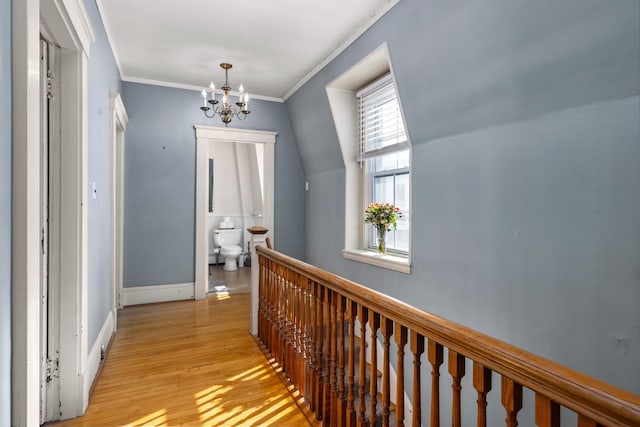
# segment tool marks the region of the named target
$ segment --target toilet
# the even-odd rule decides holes
[[[237,270],[237,264],[238,258],[242,253],[241,241],[242,241],[242,229],[216,229],[214,232],[214,244],[216,248],[219,248],[219,254],[225,259],[225,263],[223,269],[227,271],[233,271]]]

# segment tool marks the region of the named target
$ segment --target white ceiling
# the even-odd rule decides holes
[[[194,89],[207,87],[212,79],[218,88],[224,81],[224,71],[218,66],[222,62],[231,62],[233,66],[229,73],[230,85],[236,90],[240,83],[255,97],[285,98],[323,65],[400,0],[332,0],[314,1],[292,0],[230,1],[202,0],[97,0],[98,4],[123,80],[152,83]]]

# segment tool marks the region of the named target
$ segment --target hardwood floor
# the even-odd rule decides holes
[[[209,284],[214,286],[219,282],[223,282],[227,289],[226,293],[231,294],[249,292],[250,288],[251,272],[251,268],[247,267],[239,268],[234,271],[225,271],[222,264],[220,265],[209,265]]]
[[[119,312],[118,329],[85,416],[52,425],[59,426],[311,426],[283,384],[278,378],[249,332],[249,293],[224,296],[209,295],[207,299],[199,301],[186,301],[127,307]]]

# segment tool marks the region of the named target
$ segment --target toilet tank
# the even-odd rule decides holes
[[[230,246],[237,245],[242,247],[242,229],[216,229],[214,232],[214,243],[216,247]]]

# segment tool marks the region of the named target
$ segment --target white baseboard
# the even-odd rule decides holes
[[[113,311],[110,311],[87,358],[86,370],[82,374],[81,385],[82,383],[82,400],[81,413],[84,414],[87,408],[89,401],[89,393],[101,363],[101,348],[106,348],[111,338],[115,332],[115,324],[113,315]]]
[[[127,287],[122,289],[122,296],[121,300],[124,306],[181,300],[194,299],[194,283],[184,283],[182,284],[174,284],[147,286]]]

